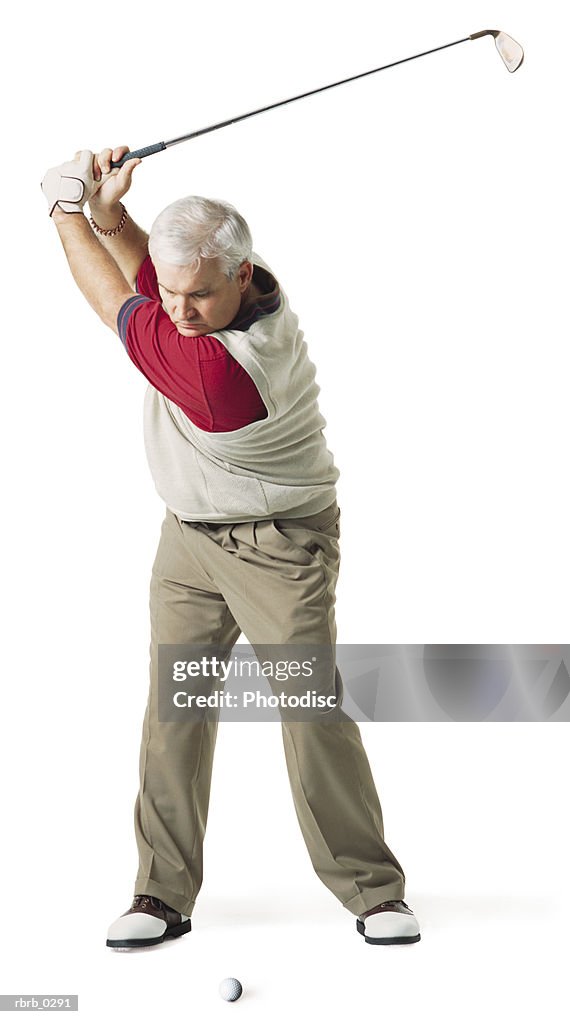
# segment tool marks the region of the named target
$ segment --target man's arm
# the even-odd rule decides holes
[[[128,215],[124,227],[118,235],[96,235],[102,245],[111,255],[129,284],[134,290],[136,283],[137,273],[148,254],[148,235]],[[124,210],[121,205],[98,210],[90,203],[90,209],[91,215],[98,227],[104,230],[112,230],[119,224]]]
[[[120,223],[123,212],[123,207],[120,201],[130,188],[134,168],[140,161],[125,164],[120,170],[111,172],[110,162],[120,160],[129,150],[129,146],[121,146],[112,150],[108,147],[94,157],[94,180],[102,182],[98,190],[89,200],[90,213],[95,224],[104,231],[114,230]],[[132,289],[136,288],[136,279],[139,268],[148,254],[148,235],[128,216],[124,226],[117,235],[96,235],[100,242],[113,258]]]
[[[100,243],[82,213],[66,213],[59,209],[55,209],[52,218],[56,226],[73,276],[78,286],[89,303],[105,324],[118,334],[117,321],[118,313],[126,300],[136,294],[112,256]]]

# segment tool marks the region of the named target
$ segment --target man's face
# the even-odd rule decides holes
[[[224,274],[217,259],[203,259],[198,272],[191,268],[172,265],[158,260],[154,261],[163,307],[181,335],[188,337],[195,337],[223,329],[229,325],[237,314],[252,279],[253,265],[244,260],[231,282]]]

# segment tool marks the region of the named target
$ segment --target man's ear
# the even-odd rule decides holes
[[[242,263],[238,269],[238,282],[240,290],[242,293],[246,291],[250,284],[253,276],[253,264],[247,260]]]

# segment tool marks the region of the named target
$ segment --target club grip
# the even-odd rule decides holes
[[[154,154],[164,150],[167,148],[165,142],[161,142],[127,153],[118,161],[111,161],[110,165],[112,169],[122,167],[125,162],[133,158],[143,158]]]

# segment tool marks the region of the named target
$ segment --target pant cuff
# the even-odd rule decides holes
[[[391,885],[369,889],[363,891],[343,904],[346,909],[357,916],[367,911],[384,902],[402,900],[404,899],[404,888],[403,884],[393,883]]]
[[[137,877],[133,895],[142,894],[153,896],[161,900],[173,909],[190,917],[194,909],[195,901],[189,899],[182,894],[174,892],[161,884],[151,880],[153,879]]]

